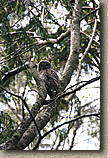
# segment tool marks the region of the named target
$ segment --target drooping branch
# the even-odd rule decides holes
[[[100,7],[96,8],[97,9],[93,10],[81,18],[80,21],[81,21],[86,18],[90,15],[94,13],[101,8],[98,8]]]
[[[40,80],[35,66],[33,65],[35,64],[29,63],[28,67],[30,68],[30,71],[34,78],[37,83],[37,84],[39,87],[39,95],[36,96],[36,100],[35,104],[32,108],[31,111],[31,115],[32,113],[33,118],[29,115],[27,115],[21,123],[17,130],[10,140],[7,141],[4,146],[5,146],[6,149],[12,148],[13,146],[17,146],[17,145],[19,141],[22,137],[25,132],[29,127],[33,119],[34,118],[35,118],[38,113],[39,110],[44,103],[46,96],[47,93],[46,90],[44,83],[41,79]],[[39,130],[38,131],[39,133],[40,128],[38,127]],[[38,124],[37,121],[36,123]],[[34,126],[36,127],[35,124]]]
[[[81,69],[83,61],[91,46],[93,39],[94,36],[96,31],[97,23],[97,19],[95,19],[93,31],[91,38],[85,51],[81,58],[80,62],[79,60],[78,70],[76,78],[76,82],[78,82],[80,73],[81,73]]]
[[[12,70],[7,72],[8,73],[5,73],[2,79],[3,83],[4,83],[11,77],[27,69],[29,62],[28,62],[24,64],[23,65],[16,68]]]
[[[65,91],[54,98],[50,100],[49,100],[45,103],[49,103],[56,100],[56,101],[60,99],[61,98],[66,97],[64,96],[68,96],[75,93],[80,90],[84,87],[87,86],[87,85],[99,80],[100,79],[100,75],[99,77],[97,77],[87,81],[84,81],[78,83],[73,86],[69,87],[68,90],[72,88],[72,87],[76,87],[74,89],[68,92]],[[83,83],[83,84],[79,86],[78,85],[79,83]],[[84,83],[82,82],[86,82]]]
[[[59,85],[64,89],[66,87],[70,80],[72,74],[74,70],[74,68],[71,63],[75,63],[77,54],[79,49],[79,36],[80,32],[79,25],[79,21],[81,6],[81,1],[77,0],[76,1],[75,6],[75,10],[73,14],[73,17],[71,31],[71,48],[69,57],[62,77],[62,84]],[[30,121],[27,116],[20,126],[14,135],[6,144],[6,149],[23,149],[30,144],[36,136],[37,132],[36,126],[34,124],[30,126],[32,120],[30,117]],[[56,101],[49,105],[46,110],[40,114],[37,115],[36,120],[39,130],[40,130],[48,123],[50,119],[54,114],[56,107]],[[31,111],[33,115],[34,118],[42,105],[45,99],[46,95],[44,88],[44,87],[41,83],[40,85],[40,93],[42,97],[38,97],[37,104],[36,102],[35,107],[33,107]],[[48,43],[54,43],[60,41],[70,32],[68,30],[67,32],[63,34],[57,39],[51,40],[53,39],[51,39],[47,41],[42,41],[41,45],[42,44],[44,45]],[[34,76],[35,81],[37,82],[37,77],[34,72],[37,71],[31,67],[31,71],[33,76]],[[67,78],[68,76],[68,80]],[[74,41],[76,42],[73,42]],[[63,84],[65,85],[62,85]]]
[[[38,132],[38,133],[41,138],[40,130],[39,132],[38,126],[29,108],[25,100],[26,99],[24,99],[20,96],[13,93],[7,90],[0,85],[0,87],[3,91],[7,91],[5,92],[20,99],[23,103],[30,115],[32,119],[33,120]]]
[[[74,93],[82,88],[87,85],[96,81],[100,79],[100,77],[96,77],[98,78],[94,78],[88,81],[84,81],[86,82],[74,90],[60,95],[55,98],[56,99],[51,100],[51,103],[49,100],[49,103],[47,107],[45,108],[43,108],[43,110],[37,113],[39,114],[36,116],[36,121],[38,125],[39,130],[43,129],[52,117],[54,115],[56,107],[60,105],[58,103],[60,99],[61,98],[67,96]],[[33,124],[32,123],[30,127],[29,125],[29,127],[25,132],[22,137],[16,145],[15,143],[12,147],[11,145],[6,148],[7,149],[11,150],[15,150],[19,149],[21,150],[27,147],[34,139],[37,135],[38,134],[37,131],[36,126]]]
[[[68,59],[67,64],[63,73],[63,75],[60,81],[60,85],[62,90],[66,87],[69,82],[73,72],[77,66],[76,60],[77,62],[77,56],[79,49],[79,21],[80,11],[78,10],[82,9],[79,7],[81,2],[77,0],[76,1],[76,6],[75,10],[73,14],[73,17],[71,29],[71,47],[70,54]],[[40,108],[44,103],[46,96],[46,89],[44,88],[44,84],[38,77],[38,75],[35,68],[32,66],[28,67],[30,68],[32,75],[34,78],[39,88],[39,93],[40,95],[35,99],[37,100],[34,107],[33,107],[31,111],[33,115],[33,117],[36,117],[36,121],[38,125],[39,130],[43,129],[45,126],[49,121],[53,115],[54,114],[57,102],[60,98],[70,94],[68,93],[63,95],[56,99],[47,106],[50,106],[46,108],[44,112],[43,110],[42,113],[38,113]],[[21,123],[20,126],[12,138],[6,144],[6,149],[23,149],[31,143],[38,134],[36,126],[33,124],[31,124],[32,120],[31,117],[29,117],[27,116],[24,121],[24,122]],[[45,45],[49,44],[58,43],[70,34],[70,28],[69,30],[64,33],[63,33],[56,39],[50,39],[43,41],[42,42],[41,39],[39,44],[44,46]],[[11,71],[10,75],[6,74],[10,77],[21,71],[21,69],[13,71]],[[74,63],[75,63],[75,65],[71,65]],[[75,93],[73,92],[72,92],[70,93]],[[6,77],[5,80],[6,82]]]
[[[60,43],[63,39],[70,35],[71,30],[69,28],[67,31],[63,33],[57,38],[52,39],[50,38],[46,40],[36,40],[38,41],[37,45],[35,42],[35,44],[31,44],[30,47],[36,47],[34,46],[45,45],[43,46],[56,43]],[[14,52],[13,52],[8,55],[2,59],[0,60],[0,64],[1,64],[10,60],[15,57],[19,56],[18,51]],[[92,11],[80,19],[79,21],[81,21],[86,17],[91,14],[95,13],[96,11],[100,9],[101,8],[96,8],[96,9]],[[24,54],[25,54],[27,50],[23,52],[19,55]],[[94,39],[93,39],[97,44],[101,44],[98,42]],[[34,32],[29,32],[25,31],[28,33],[30,33],[34,34]],[[86,34],[84,32],[80,31],[81,33]],[[13,57],[9,57],[12,55],[15,55]],[[33,37],[36,38],[41,38],[39,37]],[[28,48],[28,52],[29,50],[31,48]],[[88,36],[90,38],[87,34],[86,36]],[[18,33],[20,33],[19,31]],[[10,33],[11,35],[11,32]],[[23,50],[23,47],[22,48]]]
[[[56,43],[60,43],[63,39],[70,35],[71,30],[69,28],[67,31],[61,34],[58,38],[54,39],[48,38],[50,39],[44,40],[36,40],[40,43],[38,43],[39,45],[37,46],[42,45],[47,45]],[[15,52],[13,52],[11,53],[4,58],[0,60],[0,64],[3,64],[1,63],[8,61],[4,59],[8,58],[8,60],[11,60],[13,57],[10,58],[10,55],[14,54],[14,58],[16,56],[17,58],[18,54]],[[101,8],[96,8],[96,9],[92,11],[86,15],[79,19],[79,21],[81,21],[91,14],[95,13],[96,11],[100,9]],[[32,9],[28,11],[27,14],[26,14],[22,17],[18,18],[20,19],[12,26],[11,27],[11,28],[15,26],[15,24],[17,24],[19,21],[20,20],[24,18],[29,12],[31,12]],[[22,31],[18,31],[20,32],[10,32],[10,34],[18,33],[22,33]],[[29,32],[25,31],[30,34],[34,34],[34,32]],[[34,47],[37,45],[35,44],[30,45],[33,47]],[[33,37],[36,38],[43,38],[41,37]],[[26,53],[25,50],[22,54]],[[94,38],[93,40],[96,42],[97,42]],[[76,3],[77,7],[79,4],[77,6],[77,0]],[[14,41],[18,41],[16,40],[18,39],[14,40]],[[99,45],[99,42],[98,43]]]
[[[34,150],[36,150],[38,147],[43,138],[47,136],[49,134],[62,126],[67,125],[65,124],[70,124],[71,123],[79,120],[83,118],[95,116],[95,117],[99,117],[100,115],[100,113],[90,113],[92,114],[88,114],[79,116],[78,117],[73,119],[69,121],[67,121],[55,127],[44,134],[39,140],[33,149]]]

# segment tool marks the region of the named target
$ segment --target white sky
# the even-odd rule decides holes
[[[97,139],[95,138],[91,140],[94,142],[89,142],[88,143],[86,142],[82,140],[86,140],[84,139],[88,137],[86,134],[86,132],[81,138],[80,135],[82,129],[80,127],[80,130],[78,132],[77,138],[76,138],[79,143],[80,141],[80,143],[76,145],[73,149],[74,150],[98,150],[98,146],[97,148],[94,144],[95,141],[97,144]],[[77,92],[77,94],[81,100],[82,102],[81,104],[83,105],[89,101],[85,99],[89,98],[88,97],[88,96],[90,92],[90,96],[91,100],[94,99],[99,98],[100,94],[100,89],[96,89],[94,90],[93,88],[89,89],[85,89],[85,88],[82,90]],[[58,5],[58,9],[57,7],[56,11],[54,7],[51,8],[50,12],[55,15],[55,16],[58,20],[59,24],[62,25],[64,24],[65,26],[64,17],[65,19],[65,14],[67,14],[68,13],[66,9],[60,5],[60,2]],[[29,92],[27,96],[28,100],[27,102],[28,104],[35,103],[35,97],[36,93],[35,92],[33,93],[33,92]],[[87,27],[89,27],[84,19],[81,23],[81,27],[83,31],[87,29]],[[26,16],[22,22],[23,27],[25,27],[29,21],[29,18],[27,17]],[[10,20],[10,25],[12,26],[15,21],[16,23],[16,19],[12,20],[12,18],[13,14],[10,14],[10,18],[8,15],[8,17]],[[81,80],[86,80],[90,79],[90,77],[89,75],[85,75],[81,77]],[[99,81],[92,84],[90,84],[91,87],[96,86],[100,86],[100,82]],[[53,34],[55,32],[56,32],[58,27],[56,25],[52,25]],[[6,110],[7,107],[4,108],[0,103],[0,111],[1,109]],[[50,142],[51,144],[51,140],[47,141],[49,140],[45,141],[43,142],[49,144]],[[94,1],[99,5],[99,1],[97,0]],[[10,104],[12,105],[12,103],[14,108],[15,107],[13,103],[11,100]],[[21,94],[23,90],[23,86],[20,90]],[[55,136],[52,132],[52,140]],[[71,132],[69,136],[71,140],[72,137]],[[67,26],[68,27],[70,23],[70,21],[68,21]],[[73,86],[73,80],[74,80],[73,78],[71,83]],[[66,149],[68,149],[68,146],[65,146]],[[90,5],[92,8],[92,3]],[[95,76],[93,75],[91,78],[92,78]],[[28,89],[25,91],[28,92]],[[88,148],[88,144],[89,143],[89,146]],[[45,149],[47,150],[50,148]],[[33,94],[34,94],[34,96],[32,95]],[[82,97],[85,96],[84,98]],[[60,124],[62,123],[61,121]],[[49,25],[51,25],[50,23]],[[87,95],[87,98],[86,97]],[[90,99],[89,100],[90,102]]]

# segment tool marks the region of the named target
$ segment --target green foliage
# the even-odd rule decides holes
[[[14,133],[16,129],[18,124],[16,123],[18,122],[14,122],[16,121],[12,119],[11,116],[6,113],[2,111],[0,113],[0,144],[1,144],[10,138],[11,138]]]
[[[70,27],[71,20],[73,19],[72,14],[74,7],[75,1],[63,0],[46,0],[44,1],[40,0],[38,4],[37,1],[32,2],[28,1],[1,0],[0,3],[0,63],[0,84],[10,91],[23,97],[24,99],[27,95],[27,102],[31,109],[32,104],[30,100],[29,90],[37,90],[33,94],[34,98],[38,92],[36,83],[34,81],[28,70],[22,71],[21,73],[14,75],[7,80],[7,82],[3,83],[4,73],[8,74],[11,71],[15,69],[29,61],[33,61],[34,63],[38,64],[40,60],[45,59],[51,62],[53,68],[58,72],[59,76],[63,75],[63,71],[70,51],[70,35],[60,41],[59,43],[51,44],[53,43],[44,44],[51,39],[56,39],[66,32]],[[89,104],[84,107],[81,106],[90,98],[86,97],[86,93],[84,93],[81,100],[80,96],[82,92],[78,96],[77,94],[67,97],[61,99],[54,116],[51,119],[49,123],[43,131],[43,132],[47,132],[48,128],[51,127],[53,128],[56,124],[60,123],[64,120],[66,121],[74,117],[88,113],[93,112],[97,112],[99,109],[97,104]],[[17,98],[10,95],[7,98],[7,93],[5,93],[0,88],[0,101],[3,106],[8,105],[12,102],[12,107],[8,108],[9,114],[2,112],[0,114],[0,143],[2,143],[13,135],[20,119],[16,121],[13,118],[12,108],[15,107],[13,110],[17,113],[14,117],[22,116],[25,111],[23,108],[22,102]],[[90,13],[98,7],[96,3],[95,5],[92,0],[83,0],[82,10],[81,17],[84,20],[79,22],[84,24],[80,29],[85,33],[80,33],[80,42],[79,61],[83,55],[87,47],[93,32],[94,22],[95,17],[96,19],[96,12],[94,12],[88,16],[85,16]],[[101,40],[97,40],[100,35],[100,24],[98,21],[96,32],[90,48],[84,59],[80,61],[81,67],[81,71],[80,78],[87,74],[88,79],[89,77],[89,73],[92,72],[96,75],[100,73],[100,45],[97,43]],[[60,144],[65,143],[65,138],[68,143],[70,142],[69,137],[67,141],[68,133],[74,133],[73,125],[70,123],[67,129],[63,128],[57,131],[56,135],[58,136],[59,142],[57,147],[56,139],[54,143],[54,147],[59,149]],[[95,119],[91,118],[88,120],[94,124],[87,124],[87,132],[89,136],[94,137],[99,139],[99,133],[98,135],[99,125],[99,121]],[[14,22],[7,17],[13,13],[18,19]],[[78,70],[75,69],[73,73],[72,80],[77,74]],[[52,139],[52,133],[46,137],[48,140]],[[76,122],[74,128],[80,128]],[[84,122],[80,119],[79,123],[80,125]],[[93,8],[89,5],[91,1]],[[73,79],[70,85],[74,84]],[[32,99],[34,105],[35,100]],[[17,24],[19,26],[17,29]],[[73,138],[71,136],[71,141]]]

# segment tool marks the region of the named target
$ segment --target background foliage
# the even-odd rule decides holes
[[[38,95],[34,90],[37,86],[28,70],[27,69],[13,76],[5,81],[3,78],[7,73],[23,65],[28,61],[32,61],[37,64],[40,60],[45,59],[51,62],[52,66],[57,72],[59,76],[61,76],[70,51],[70,36],[68,36],[58,43],[53,44],[51,43],[44,44],[43,40],[55,39],[65,32],[70,28],[71,19],[73,18],[72,15],[74,5],[74,1],[70,1],[62,0],[58,1],[48,0],[30,0],[22,0],[24,1],[16,0],[1,0],[0,3],[0,84],[8,90],[13,93],[21,96],[26,99],[28,105],[30,109],[35,102],[35,95]],[[87,80],[94,77],[98,76],[100,73],[100,28],[99,5],[99,1],[89,0],[83,0],[82,11],[80,21],[80,40],[79,63],[82,62],[81,68],[81,72],[79,78],[80,79],[76,78],[78,71],[79,70],[75,69],[72,78],[68,87],[75,84],[78,79],[78,81]],[[41,143],[39,149],[52,149],[56,150],[69,149],[75,149],[79,150],[83,149],[82,144],[84,145],[84,149],[99,149],[100,143],[100,124],[99,119],[93,117],[89,117],[91,118],[86,118],[62,127],[49,134]],[[79,116],[84,114],[95,113],[99,113],[99,82],[98,82],[78,92],[73,95],[63,98],[60,103],[61,107],[47,125],[42,131],[43,133],[57,125],[74,117]],[[13,134],[18,125],[25,117],[27,113],[21,100],[10,94],[8,94],[4,91],[0,90],[0,144],[4,142],[10,138]],[[97,17],[97,25],[95,35],[92,41],[91,46],[85,56],[83,61],[80,61],[85,51],[88,46],[93,30],[95,19]],[[27,149],[31,149],[34,145],[36,140],[34,140]]]

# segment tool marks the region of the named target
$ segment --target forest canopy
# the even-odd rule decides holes
[[[1,0],[0,3],[0,149],[4,150],[100,150],[100,4],[98,0],[48,0]],[[47,81],[40,76],[39,65],[42,61],[46,61],[51,64],[51,72],[55,73],[60,78],[55,82],[54,75],[53,77],[47,74]],[[56,88],[54,88],[54,83],[56,83]],[[52,84],[48,83],[53,80]]]

